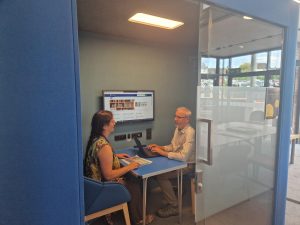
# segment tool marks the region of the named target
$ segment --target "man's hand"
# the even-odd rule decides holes
[[[168,155],[168,153],[161,148],[161,147],[156,145],[156,146],[150,148],[151,151],[154,152],[155,152],[161,155],[162,156],[163,156],[167,157]]]
[[[117,157],[121,159],[125,158],[129,158],[130,156],[129,155],[124,153],[119,153],[121,154],[116,154]]]
[[[146,147],[149,149],[151,149],[155,147],[160,147],[156,144],[150,144]]]

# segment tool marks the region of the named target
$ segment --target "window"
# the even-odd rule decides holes
[[[241,87],[250,87],[251,85],[251,78],[249,77],[234,77],[232,80],[232,86]]]
[[[220,74],[226,74],[228,73],[229,65],[229,59],[227,58],[225,59],[220,59]]]
[[[228,76],[219,76],[219,85],[222,86],[227,86],[228,84]]]
[[[212,58],[202,57],[201,60],[201,73],[204,74],[216,74],[216,58]]]
[[[280,69],[281,67],[281,50],[275,50],[270,52],[270,56],[269,69]]]
[[[280,87],[280,75],[272,75],[269,81],[269,86],[272,87]]]
[[[231,68],[240,68],[240,71],[243,72],[250,72],[251,70],[251,55],[244,55],[246,56],[233,57],[232,59]]]
[[[268,50],[270,51],[258,52],[246,55],[224,58],[202,57],[201,60],[201,69],[202,79],[212,79],[211,83],[204,82],[201,86],[211,86],[213,81],[213,85],[247,87],[262,87],[266,86],[275,87],[280,87],[280,75],[275,75],[271,76],[267,74],[274,74],[275,70],[280,70],[281,60],[281,50]]]
[[[254,71],[263,71],[267,70],[267,60],[268,56],[267,52],[264,52],[260,53],[254,54],[253,61],[254,61],[253,63],[254,67]]]
[[[264,82],[265,76],[263,75],[259,76],[256,76],[253,82],[253,86],[256,87],[264,87]]]

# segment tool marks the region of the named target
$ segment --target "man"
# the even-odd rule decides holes
[[[168,157],[168,158],[188,162],[188,168],[184,169],[182,173],[186,173],[194,170],[195,156],[195,130],[189,125],[191,115],[191,111],[184,107],[178,107],[176,111],[174,119],[176,127],[173,138],[170,145],[165,146],[161,146],[154,144],[147,146],[154,152],[156,152],[162,156]],[[171,178],[177,178],[177,171],[167,173],[157,176],[157,180],[162,190],[164,197],[168,204],[163,208],[159,209],[157,213],[159,217],[166,217],[178,215],[178,204],[177,199],[170,181]]]

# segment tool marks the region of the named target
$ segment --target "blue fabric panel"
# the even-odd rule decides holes
[[[90,179],[85,178],[84,181],[84,188],[85,210],[85,214],[88,215],[104,209],[106,209],[117,205],[123,203],[130,201],[131,198],[129,193],[127,189],[126,189],[124,185],[118,183],[108,182],[97,182]]]
[[[297,38],[297,23],[295,20],[294,25],[294,29],[290,28],[286,29],[285,36],[285,44],[282,58],[285,66],[281,69],[283,70],[283,75],[281,79],[281,86],[280,93],[281,97],[280,102],[280,109],[278,123],[278,127],[279,131],[277,137],[278,135],[277,146],[277,163],[275,181],[275,195],[274,208],[275,214],[274,221],[273,225],[281,225],[285,224],[285,219],[286,197],[287,193],[288,173],[289,161],[290,131],[292,116],[292,103],[293,97],[296,60]]]
[[[0,205],[0,225],[52,225],[56,224],[65,225],[71,225],[83,224],[81,216],[80,175],[82,174],[80,165],[81,159],[78,136],[80,132],[77,111],[79,100],[76,100],[76,77],[79,73],[76,63],[77,53],[77,45],[74,41],[73,33],[74,23],[73,16],[75,0],[66,1],[56,0],[49,1],[43,0],[5,0],[0,2],[0,101],[1,105],[0,116]]]

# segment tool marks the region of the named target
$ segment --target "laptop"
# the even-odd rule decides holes
[[[137,137],[133,137],[134,140],[136,144],[137,149],[138,147],[138,151],[137,155],[143,158],[148,158],[160,156],[158,153],[153,152],[149,149],[142,145],[138,138]]]

